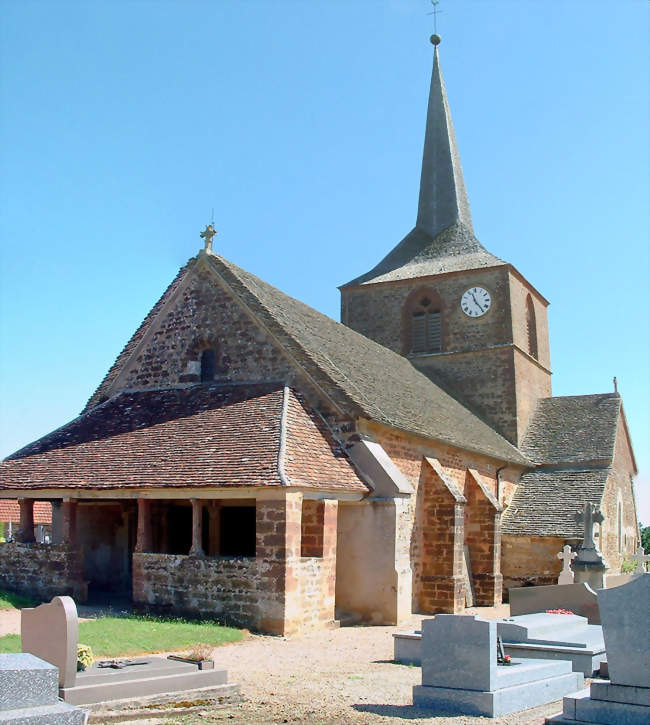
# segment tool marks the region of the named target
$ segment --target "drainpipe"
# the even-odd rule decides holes
[[[502,504],[501,497],[501,483],[500,472],[507,468],[507,464],[497,469],[496,473],[497,487],[497,500],[499,504]]]

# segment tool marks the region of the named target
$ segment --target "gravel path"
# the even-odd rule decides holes
[[[263,724],[267,723],[344,724],[402,724],[469,725],[473,723],[493,723],[497,725],[543,725],[544,718],[561,710],[560,702],[493,720],[475,717],[449,717],[442,713],[416,709],[412,705],[412,686],[421,682],[420,668],[393,663],[393,633],[418,625],[424,617],[414,616],[409,626],[393,627],[349,627],[318,632],[296,639],[251,635],[243,642],[218,648],[213,652],[216,666],[228,669],[230,681],[241,684],[243,703],[167,719],[155,718],[138,721],[139,725],[220,723]],[[489,617],[509,616],[508,605],[495,608],[479,608],[467,611]],[[0,613],[0,627],[10,618],[6,613]]]

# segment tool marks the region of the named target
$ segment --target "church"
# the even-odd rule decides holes
[[[603,511],[597,542],[613,573],[640,543],[633,488],[636,465],[619,393],[552,397],[547,300],[514,266],[485,250],[475,234],[439,58],[439,36],[433,35],[434,48],[416,225],[375,267],[341,286],[341,323],[296,300],[214,252],[212,225],[201,234],[205,246],[182,268],[132,336],[77,418],[8,457],[1,465],[0,498],[18,500],[21,524],[13,540],[0,544],[0,587],[44,597],[68,593],[79,599],[120,595],[153,610],[211,617],[263,632],[290,635],[331,625],[349,616],[371,623],[396,624],[415,613],[461,612],[467,604],[490,606],[501,603],[508,587],[554,583],[562,566],[556,555],[564,544],[577,545],[582,535],[579,515],[588,500]],[[44,501],[52,506],[51,542],[35,541],[34,508]]]

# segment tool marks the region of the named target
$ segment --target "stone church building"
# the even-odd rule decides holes
[[[488,606],[501,602],[505,586],[554,582],[561,567],[556,552],[582,535],[576,519],[586,500],[599,504],[605,515],[598,541],[613,572],[639,542],[632,479],[637,469],[618,393],[552,398],[547,301],[513,265],[489,253],[475,236],[436,45],[427,114],[417,224],[372,270],[341,286],[341,323],[334,321],[212,252],[212,227],[204,231],[205,246],[180,271],[128,343],[78,418],[6,458],[1,467],[0,497],[19,499],[21,522],[14,541],[0,544],[0,586],[47,597],[68,592],[81,599],[101,593],[124,594],[142,605],[217,617],[264,632],[290,634],[328,625],[349,613],[374,623],[397,623],[415,612],[460,612],[469,601]],[[52,544],[34,542],[34,502],[52,504]]]

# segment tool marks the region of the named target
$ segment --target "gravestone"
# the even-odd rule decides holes
[[[577,615],[587,617],[589,624],[601,624],[598,603],[597,594],[588,583],[573,583],[575,584],[525,587],[509,589],[510,612],[512,616],[542,612],[554,609],[566,609]]]
[[[43,604],[35,608],[26,608],[21,610],[21,647],[23,652],[30,653],[58,667],[59,687],[72,687],[75,683],[77,668],[78,623],[77,610],[73,599],[68,596],[54,597],[49,604]]]
[[[564,545],[562,552],[558,552],[557,557],[558,559],[562,560],[563,567],[558,579],[558,584],[563,585],[574,584],[574,574],[570,567],[571,561],[577,557],[577,553],[573,552],[569,545]]]
[[[86,712],[69,704],[61,702],[58,697],[58,675],[56,667],[28,653],[0,654],[0,723],[20,725],[82,725],[85,721]]]
[[[609,680],[592,680],[591,687],[564,698],[562,713],[546,720],[551,725],[568,725],[586,722],[601,725],[647,725],[650,721],[650,619],[648,613],[650,598],[650,574],[642,574],[628,583],[612,589],[599,591],[599,602],[603,624],[603,631],[607,652]]]
[[[139,701],[160,702],[176,698],[190,690],[201,695],[204,700],[235,701],[239,700],[239,685],[228,683],[227,670],[218,668],[202,670],[198,664],[187,661],[177,662],[160,656],[128,661],[131,666],[103,667],[97,662],[85,671],[77,673],[78,616],[74,600],[69,597],[55,597],[52,602],[35,608],[22,610],[21,623],[22,646],[25,651],[59,668],[58,681],[58,693],[64,701],[73,705],[87,705],[99,703],[112,703],[135,699]]]
[[[650,555],[646,555],[643,545],[639,545],[637,549],[635,554],[630,557],[636,564],[635,572],[640,574],[645,573],[645,563],[650,561]]]
[[[583,674],[571,672],[571,663],[567,661],[556,661],[512,659],[509,665],[497,663],[497,623],[474,616],[454,615],[437,615],[435,619],[424,620],[422,624],[422,685],[413,688],[413,705],[456,714],[483,715],[494,717],[534,707],[557,699],[581,686],[583,682]]]
[[[550,613],[535,613],[494,620],[497,624],[497,634],[502,640],[505,653],[510,656],[531,659],[570,660],[573,671],[582,673],[590,678],[605,659],[605,648],[601,626],[588,624],[587,619],[581,616]],[[421,665],[422,633],[418,630],[394,633],[394,660],[408,664]]]

